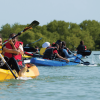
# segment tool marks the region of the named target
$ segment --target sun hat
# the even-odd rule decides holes
[[[44,48],[48,48],[46,47],[50,46],[50,43],[48,42],[46,42],[42,44],[43,49]]]

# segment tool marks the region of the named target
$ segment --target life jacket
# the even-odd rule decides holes
[[[22,66],[22,55],[20,54],[17,55],[15,54],[5,52],[4,55],[5,56],[9,58],[14,57],[18,63],[18,65]],[[17,41],[16,40],[15,46],[17,50],[21,43],[22,46],[23,42]],[[10,43],[8,42],[5,44],[6,48],[11,49],[12,49],[12,47]]]
[[[47,48],[41,48],[40,51],[40,55],[44,55],[44,53],[46,49]]]
[[[77,49],[77,51],[78,49],[77,54],[82,54],[82,52],[85,52],[86,48],[86,46],[84,45],[79,45]]]
[[[53,50],[58,48],[54,47],[47,47],[46,51],[44,53],[43,58],[52,60],[53,59],[56,57],[53,53]]]

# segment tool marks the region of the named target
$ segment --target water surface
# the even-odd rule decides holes
[[[94,65],[88,66],[82,65],[72,66],[54,67],[48,67],[40,66],[42,67],[37,66],[39,70],[40,74],[36,79],[24,80],[14,80],[16,79],[9,80],[2,82],[0,82],[0,100],[38,100],[76,100],[100,100],[100,59],[99,55],[93,55],[96,54],[100,54],[100,52],[98,51],[93,51],[91,55],[86,58],[82,59],[84,61],[88,61],[92,64],[96,63],[95,64],[98,66],[92,66]]]

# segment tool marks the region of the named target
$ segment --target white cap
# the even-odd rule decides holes
[[[50,46],[50,43],[48,42],[46,42],[43,44],[42,45],[43,48],[48,48],[46,47]]]

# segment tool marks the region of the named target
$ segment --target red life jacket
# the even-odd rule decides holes
[[[22,55],[20,54],[17,55],[15,54],[5,52],[4,55],[5,56],[9,58],[14,57],[17,61],[19,66],[20,64],[22,67]],[[22,46],[23,42],[17,41],[16,41],[15,45],[16,49],[18,49],[21,43]],[[12,47],[10,43],[8,42],[5,44],[6,48],[11,49],[12,49]]]

